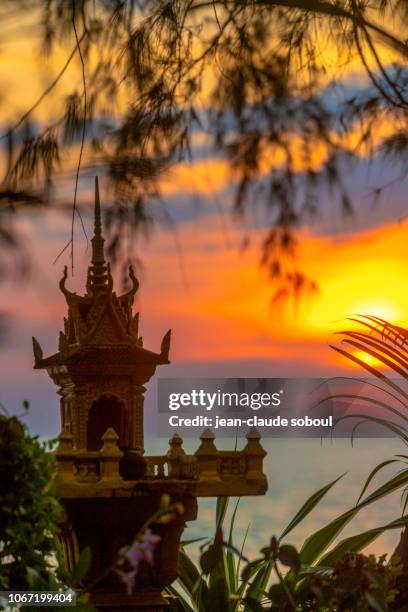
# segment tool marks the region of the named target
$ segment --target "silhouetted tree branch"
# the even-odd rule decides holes
[[[399,0],[348,1],[298,0],[179,0],[173,1],[121,0],[30,0],[37,9],[43,33],[43,46],[52,55],[55,43],[72,49],[64,67],[32,107],[7,132],[8,171],[4,181],[4,193],[34,192],[49,195],[53,176],[58,169],[61,149],[81,148],[76,173],[73,213],[75,217],[79,171],[82,159],[104,166],[114,194],[114,205],[110,213],[111,251],[119,259],[124,225],[130,222],[135,230],[144,230],[151,225],[150,202],[160,199],[160,180],[164,169],[196,155],[194,137],[199,132],[207,137],[209,147],[229,161],[234,191],[234,211],[238,217],[251,208],[252,202],[261,197],[268,212],[270,226],[264,240],[261,260],[278,286],[274,301],[316,286],[296,264],[296,231],[317,209],[318,194],[327,187],[337,194],[343,211],[349,215],[354,207],[342,176],[345,160],[385,152],[396,156],[404,164],[407,139],[408,46],[402,34],[408,20],[407,4]],[[83,84],[80,91],[74,86],[60,118],[34,128],[30,121],[32,114],[61,79],[70,63],[78,59]],[[325,58],[324,44],[331,45],[346,64],[357,57],[370,82],[351,94],[339,85]],[[381,140],[376,132],[379,117],[396,125],[394,133]],[[382,48],[392,49],[393,63],[384,64]],[[362,135],[351,145],[350,135],[357,130]],[[322,153],[318,165],[313,154],[317,147]],[[9,0],[9,6],[19,7],[19,2]],[[336,106],[330,93],[336,91]]]

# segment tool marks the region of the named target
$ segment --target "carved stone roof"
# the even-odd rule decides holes
[[[63,365],[73,360],[90,361],[104,360],[103,354],[109,352],[109,360],[122,357],[131,363],[154,363],[159,364],[168,363],[168,357],[170,341],[170,329],[163,338],[160,353],[156,353],[143,348],[143,342],[138,333],[139,312],[133,316],[132,307],[139,284],[134,274],[133,268],[129,265],[129,277],[132,284],[130,291],[118,296],[114,291],[110,265],[105,259],[102,230],[98,178],[95,180],[95,206],[94,235],[92,239],[92,259],[88,270],[85,296],[70,292],[66,287],[67,266],[60,282],[60,288],[65,297],[68,307],[68,315],[64,320],[64,330],[60,332],[58,353],[43,359],[42,350],[37,340],[33,339],[35,368],[46,368]]]

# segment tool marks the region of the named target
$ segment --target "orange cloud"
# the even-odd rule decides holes
[[[354,313],[376,314],[400,325],[408,325],[408,291],[406,287],[407,229],[405,224],[395,224],[334,238],[318,236],[306,231],[300,236],[297,263],[320,284],[320,293],[302,301],[296,306],[289,304],[282,311],[271,307],[271,298],[276,288],[270,284],[265,270],[259,267],[259,245],[263,235],[263,230],[253,230],[251,245],[244,253],[238,249],[242,239],[241,229],[226,216],[224,229],[219,215],[213,214],[179,225],[177,240],[182,249],[182,262],[170,230],[157,226],[152,238],[138,250],[147,270],[141,276],[141,288],[137,303],[142,315],[141,322],[147,345],[158,348],[163,334],[170,325],[174,329],[173,361],[207,361],[247,359],[279,360],[284,364],[315,364],[318,371],[324,364],[345,366],[326,345],[333,332],[346,325],[343,318]],[[69,232],[70,219],[53,210],[18,222],[22,233],[27,236],[27,245],[38,268],[31,288],[18,288],[20,298],[16,303],[15,292],[3,286],[3,307],[32,327],[31,332],[54,321],[56,343],[66,306],[58,290],[58,283],[64,263],[70,263],[67,252],[55,267],[51,263],[64,244]],[[76,235],[76,275],[69,282],[72,290],[83,292],[89,255],[79,230]],[[29,314],[24,306],[30,302]]]
[[[180,228],[179,239],[184,246],[187,275],[190,291],[186,293],[181,284],[179,267],[175,256],[170,254],[172,248],[168,236],[160,234],[161,253],[155,253],[153,244],[147,248],[146,257],[149,262],[149,285],[143,294],[143,303],[146,313],[143,318],[164,319],[163,300],[169,295],[165,309],[167,318],[176,327],[175,344],[177,358],[183,360],[251,358],[280,359],[284,362],[310,363],[312,357],[318,369],[323,364],[339,364],[339,360],[327,345],[328,340],[333,340],[332,333],[341,327],[346,327],[345,316],[359,312],[378,315],[402,325],[408,324],[408,290],[402,280],[406,274],[406,226],[391,225],[335,240],[305,234],[300,242],[299,261],[305,270],[320,283],[321,289],[319,294],[302,302],[295,308],[290,305],[281,313],[271,308],[270,301],[273,291],[264,271],[258,267],[259,253],[257,246],[242,254],[234,248],[226,248],[213,228],[200,227],[196,232],[191,224]]]

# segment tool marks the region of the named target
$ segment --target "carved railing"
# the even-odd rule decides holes
[[[77,455],[73,458],[74,474],[76,479],[80,482],[95,482],[100,481],[101,473],[100,459],[97,452],[82,453]]]
[[[169,470],[166,456],[147,456],[145,457],[147,464],[146,478],[150,478],[163,479],[168,478]]]
[[[194,455],[187,455],[182,446],[183,441],[176,433],[169,442],[169,449],[166,455],[145,456],[146,470],[143,480],[173,480],[190,481],[197,483],[199,494],[206,495],[215,490],[220,492],[215,494],[240,494],[240,490],[254,490],[266,488],[266,478],[263,472],[263,460],[266,453],[260,443],[260,434],[254,429],[247,434],[247,443],[243,450],[235,451],[218,450],[215,445],[215,435],[209,430],[204,431],[201,437],[201,443]],[[65,482],[90,483],[121,481],[120,464],[123,454],[118,445],[118,437],[115,431],[109,428],[102,438],[103,445],[100,451],[86,452],[75,452],[72,442],[72,435],[68,433],[61,434],[56,454],[59,474],[63,476]],[[225,491],[221,485],[226,485]]]
[[[246,474],[248,465],[246,456],[243,451],[218,451],[219,456],[218,469],[221,479],[225,477],[229,478],[234,477],[240,478]]]

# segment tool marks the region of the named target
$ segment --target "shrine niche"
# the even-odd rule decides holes
[[[118,445],[125,448],[128,444],[125,427],[126,423],[126,414],[124,404],[115,395],[102,395],[99,399],[95,400],[92,404],[88,414],[87,429],[87,450],[97,451],[101,449],[103,444],[102,439],[105,432],[111,427],[115,430],[119,437]]]
[[[146,349],[139,331],[139,314],[133,314],[134,298],[139,285],[131,265],[129,269],[129,291],[116,295],[110,265],[105,258],[98,181],[96,177],[94,225],[91,262],[88,268],[85,294],[79,295],[67,289],[68,272],[66,267],[59,285],[69,309],[59,339],[58,352],[46,358],[38,341],[33,337],[35,369],[45,369],[58,388],[60,399],[61,431],[56,452],[57,468],[57,493],[64,508],[64,521],[61,534],[68,568],[74,567],[79,551],[88,545],[92,551],[92,567],[84,586],[97,609],[108,611],[131,610],[160,611],[164,609],[163,589],[176,579],[179,542],[186,522],[197,518],[197,497],[263,495],[267,489],[267,480],[263,470],[264,451],[257,431],[253,429],[246,434],[246,444],[242,450],[222,451],[217,449],[213,432],[208,429],[202,433],[198,450],[189,456],[183,448],[183,440],[176,434],[170,439],[168,452],[154,456],[144,454],[144,389],[159,365],[169,364],[170,330],[164,334],[159,352]],[[108,581],[95,587],[95,578],[111,566],[122,546],[129,544],[137,531],[158,510],[163,493],[182,505],[184,513],[168,524],[157,527],[161,540],[156,552],[152,571],[141,576],[134,594],[128,595],[123,584]]]

